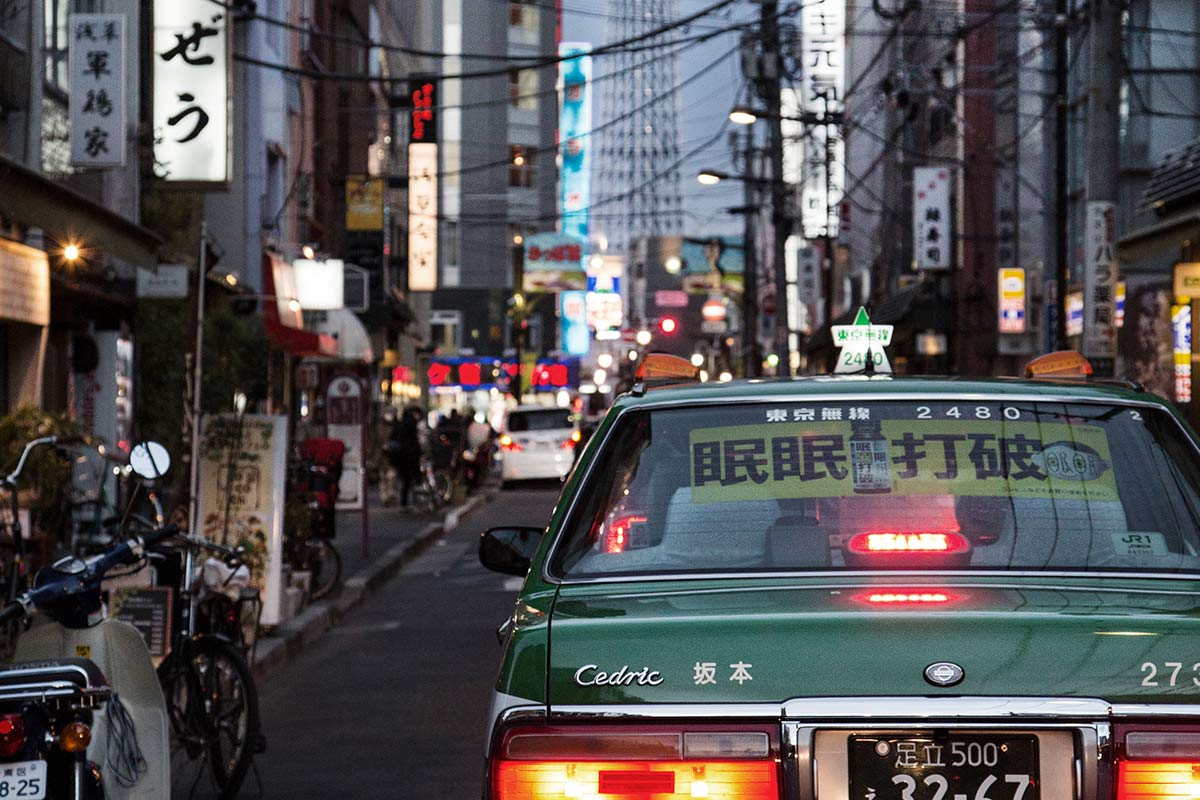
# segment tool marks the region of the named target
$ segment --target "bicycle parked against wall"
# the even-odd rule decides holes
[[[244,550],[221,545],[192,534],[177,534],[174,548],[160,547],[152,558],[157,565],[158,585],[171,588],[174,617],[170,651],[157,670],[167,705],[171,755],[171,773],[174,797],[236,797],[256,754],[266,748],[260,728],[257,691],[252,672],[243,654],[246,642],[240,638],[242,607],[235,605],[237,623],[201,605],[202,592],[197,591],[198,556],[205,552],[219,556],[237,576],[243,569]],[[143,478],[162,478],[170,461],[164,448],[152,443],[135,448],[129,463]],[[163,528],[163,510],[157,494],[151,489],[149,496],[155,510],[155,521],[130,514],[131,528],[155,530]],[[199,585],[204,586],[203,568],[199,568]],[[239,601],[251,602],[250,595],[239,595]]]

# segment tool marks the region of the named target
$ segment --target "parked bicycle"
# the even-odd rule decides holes
[[[213,553],[227,561],[235,576],[242,567],[243,550],[214,543],[194,534],[177,533],[173,538],[179,545],[155,557],[158,564],[158,585],[170,587],[174,614],[170,652],[157,670],[167,708],[169,722],[172,788],[174,797],[208,796],[211,791],[221,798],[235,798],[256,754],[266,749],[260,727],[257,688],[250,668],[244,657],[240,624],[226,624],[229,619],[201,606],[202,593],[196,591],[197,557],[202,553]],[[135,472],[147,479],[162,478],[169,462],[165,449],[152,443],[135,448],[129,460]],[[155,520],[130,515],[131,522],[141,530],[157,531],[166,528],[162,505],[153,488],[148,494],[155,511]],[[239,595],[239,601],[251,602],[251,597]]]

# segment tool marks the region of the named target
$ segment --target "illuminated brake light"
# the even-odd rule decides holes
[[[704,730],[610,728],[556,728],[510,731],[498,748],[492,767],[493,800],[540,800],[544,798],[654,798],[658,800],[687,800],[691,798],[726,797],[747,800],[779,800],[779,783],[776,746],[766,727],[748,727],[735,730],[704,725]]]
[[[963,553],[969,551],[969,542],[963,535],[955,533],[864,533],[852,537],[847,545],[850,552],[865,555],[893,553],[950,554]]]
[[[1155,725],[1133,730],[1125,726],[1119,727],[1115,738],[1118,743],[1117,800],[1176,800],[1180,798],[1200,798],[1200,732],[1190,726],[1183,729],[1170,725]]]
[[[638,515],[628,515],[613,519],[608,525],[604,535],[603,544],[603,552],[613,554],[624,552],[629,546],[633,525],[646,523],[647,517]]]
[[[510,435],[504,434],[499,439],[499,443],[502,450],[506,452],[519,452],[523,450],[522,445],[513,439]]]
[[[905,605],[937,605],[949,603],[958,598],[943,592],[915,591],[902,591],[872,592],[858,595],[858,599],[872,605],[888,605],[892,606]]]

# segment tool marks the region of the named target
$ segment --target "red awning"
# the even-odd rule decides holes
[[[289,301],[295,298],[294,290],[289,291],[291,266],[277,254],[264,251],[262,266],[264,295],[263,307],[265,328],[269,340],[277,347],[297,357],[331,356],[337,354],[338,348],[337,341],[332,337],[303,329],[303,317],[300,311],[291,311],[288,307]]]

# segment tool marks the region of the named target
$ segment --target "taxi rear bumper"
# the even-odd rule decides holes
[[[1097,698],[1051,697],[931,697],[865,697],[796,699],[782,703],[550,706],[524,705],[503,710],[493,728],[492,744],[502,729],[512,724],[679,722],[776,722],[781,728],[782,800],[807,800],[847,797],[846,742],[851,735],[890,732],[918,733],[935,731],[969,734],[1008,733],[1036,736],[1042,756],[1042,800],[1112,800],[1115,766],[1114,726],[1128,722],[1185,724],[1200,720],[1200,705],[1111,703]]]

